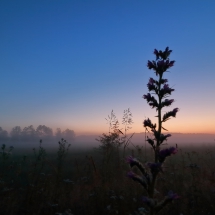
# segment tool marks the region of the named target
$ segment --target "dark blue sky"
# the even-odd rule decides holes
[[[153,49],[163,49],[168,45],[173,52],[170,58],[176,61],[175,65],[166,76],[169,80],[170,86],[176,89],[172,97],[176,100],[171,108],[178,107],[180,111],[175,119],[170,120],[167,124],[168,129],[173,132],[200,132],[215,133],[215,117],[214,113],[215,105],[214,95],[215,89],[215,38],[215,15],[214,11],[215,2],[211,1],[138,1],[125,0],[121,1],[72,1],[66,0],[38,1],[20,1],[0,0],[0,96],[1,100],[0,111],[0,126],[9,130],[16,125],[23,126],[44,124],[53,128],[69,128],[78,133],[99,133],[109,130],[104,119],[113,109],[120,121],[124,110],[130,108],[134,118],[133,131],[139,132],[143,131],[142,122],[146,117],[155,117],[155,110],[151,110],[142,97],[147,91],[146,85],[150,76],[154,77],[154,73],[146,68],[147,60],[154,60]]]

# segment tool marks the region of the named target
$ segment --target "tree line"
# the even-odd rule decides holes
[[[63,138],[70,142],[75,140],[75,133],[73,130],[69,129],[67,129],[63,131],[59,128],[57,128],[55,134],[51,128],[44,125],[40,125],[35,129],[32,125],[25,127],[24,127],[22,130],[21,126],[17,126],[13,127],[11,131],[9,132],[0,127],[0,142],[11,140],[12,141],[20,141],[24,142],[29,141],[36,141],[40,140],[40,139],[49,141],[51,140],[55,140],[55,139],[59,140]]]

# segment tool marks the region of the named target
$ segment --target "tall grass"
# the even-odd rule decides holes
[[[81,214],[85,215],[92,214],[146,214],[147,209],[141,198],[145,190],[125,176],[129,167],[125,163],[123,157],[123,147],[120,147],[118,153],[113,152],[112,157],[108,163],[103,162],[106,155],[98,148],[87,151],[68,151],[62,163],[59,172],[58,152],[50,152],[46,151],[46,155],[42,159],[38,159],[39,152],[41,145],[36,150],[37,158],[33,151],[25,156],[16,155],[16,148],[4,163],[4,165],[1,159],[0,178],[0,206],[1,214],[70,214],[76,215]],[[164,172],[157,177],[156,197],[160,198],[170,189],[180,191],[181,198],[163,209],[160,214],[206,215],[215,214],[215,206],[214,202],[215,192],[215,146],[206,147],[193,147],[187,148],[179,148],[178,154],[168,159],[165,164]],[[145,152],[143,148],[137,148],[134,143],[125,150],[125,156],[132,154],[141,161],[145,161]],[[148,159],[152,159],[153,155],[151,149],[147,148]],[[119,149],[115,148],[115,152]],[[138,173],[136,169],[134,172]]]

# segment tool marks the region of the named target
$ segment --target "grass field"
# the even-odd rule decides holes
[[[0,169],[0,208],[1,214],[14,215],[54,214],[93,215],[119,214],[128,215],[147,214],[147,206],[141,201],[141,197],[145,194],[141,186],[125,176],[130,169],[129,165],[125,161],[125,156],[132,155],[137,158],[143,163],[152,159],[153,153],[149,148],[131,146],[127,148],[124,158],[121,148],[114,147],[105,149],[97,148],[85,150],[74,149],[61,141],[58,149],[44,149],[42,145],[34,150],[30,149],[24,149],[15,148],[12,153],[7,157],[1,152]],[[180,148],[179,143],[179,149],[177,154],[168,158],[164,166],[164,172],[159,175],[156,188],[156,197],[158,200],[163,198],[170,189],[176,192],[180,197],[162,210],[159,214],[190,215],[211,215],[215,214],[215,146],[193,146]]]

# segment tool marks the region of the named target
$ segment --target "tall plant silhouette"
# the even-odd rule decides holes
[[[143,125],[147,130],[152,132],[153,138],[147,137],[146,141],[150,144],[154,152],[154,162],[148,162],[144,165],[140,163],[137,159],[130,156],[127,158],[127,162],[130,164],[130,168],[136,166],[142,174],[142,176],[140,176],[131,171],[128,173],[128,177],[140,183],[144,187],[147,192],[147,196],[144,196],[142,199],[150,209],[150,215],[154,215],[158,213],[164,206],[173,200],[179,198],[179,196],[171,191],[168,192],[167,196],[163,197],[165,198],[159,202],[155,197],[155,192],[156,180],[159,173],[162,172],[162,168],[163,164],[167,157],[177,152],[177,148],[171,147],[164,149],[160,149],[166,139],[172,135],[168,134],[162,134],[162,130],[168,130],[163,127],[163,123],[170,119],[172,117],[176,117],[176,113],[180,110],[177,108],[175,108],[171,111],[169,111],[162,115],[162,108],[171,106],[175,99],[167,99],[175,89],[170,88],[168,84],[168,80],[163,78],[165,72],[174,65],[175,61],[170,61],[169,57],[172,51],[168,47],[163,51],[155,49],[154,53],[157,59],[152,61],[148,61],[147,66],[150,70],[152,69],[155,73],[157,80],[150,78],[147,86],[149,91],[150,92],[142,96],[144,97],[151,108],[155,108],[157,113],[158,123],[153,124],[149,118],[143,121]],[[151,95],[154,93],[155,97]]]

